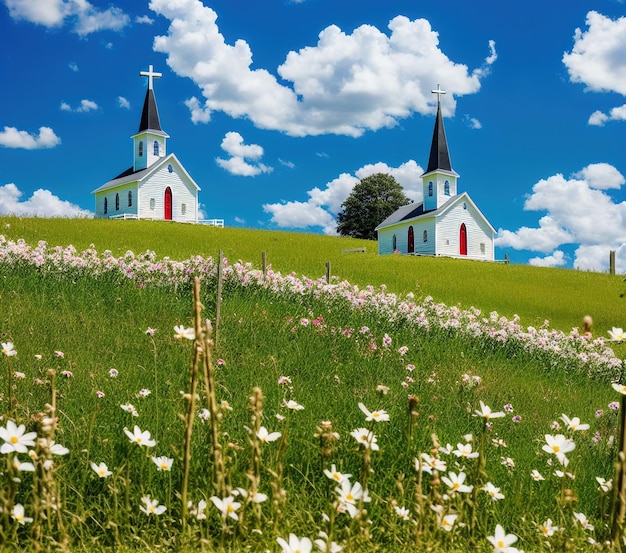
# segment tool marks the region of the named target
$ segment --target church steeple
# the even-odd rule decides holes
[[[148,71],[140,71],[140,76],[148,76],[148,87],[145,97],[138,132],[132,136],[134,143],[134,170],[137,171],[148,167],[166,155],[166,140],[169,136],[162,130],[153,88],[153,78],[160,78],[162,74],[153,71],[153,67],[151,64]]]
[[[447,93],[441,89],[439,84],[438,89],[431,92],[437,95],[438,99],[437,104],[437,112],[431,145],[430,154],[426,173],[440,169],[448,171],[452,171],[442,114],[441,113],[441,104],[440,100],[441,94]]]
[[[431,92],[438,95],[437,106],[437,114],[432,139],[428,163],[426,171],[422,176],[423,181],[424,211],[429,211],[437,209],[457,194],[457,179],[459,175],[452,169],[441,109],[441,95],[447,93],[439,87]]]

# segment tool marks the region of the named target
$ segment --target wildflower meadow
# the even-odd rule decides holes
[[[614,349],[624,337],[619,320],[606,336],[593,336],[575,328],[566,333],[546,325],[525,327],[519,318],[440,304],[428,296],[394,294],[381,287],[360,287],[338,278],[312,279],[221,257],[160,258],[152,251],[115,256],[112,252],[0,239],[1,316],[0,401],[0,542],[7,551],[130,551],[134,550],[324,552],[353,551],[622,551],[625,510],[623,468],[618,454],[623,444],[623,363]]]

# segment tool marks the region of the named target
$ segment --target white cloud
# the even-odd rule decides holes
[[[281,228],[320,228],[325,234],[336,235],[336,216],[341,210],[341,206],[354,187],[360,180],[376,173],[386,173],[391,175],[403,186],[405,194],[414,201],[422,201],[422,184],[421,177],[423,170],[415,161],[410,160],[397,167],[391,167],[382,162],[366,165],[357,170],[354,175],[344,173],[327,183],[323,188],[315,187],[307,192],[309,200],[305,202],[297,201],[290,201],[263,205],[263,210],[271,215],[271,222]]]
[[[153,25],[154,21],[151,17],[147,15],[142,15],[144,16],[136,16],[135,19],[135,23]]]
[[[80,103],[76,108],[72,108],[68,103],[64,102],[61,103],[60,108],[63,111],[82,113],[97,110],[99,107],[97,103],[91,100],[83,99]]]
[[[211,118],[211,111],[205,102],[205,106],[201,106],[199,100],[195,97],[187,99],[184,103],[189,109],[191,113],[191,119],[194,124],[201,123],[208,123]]]
[[[574,178],[584,180],[591,188],[600,189],[618,189],[626,182],[624,176],[613,166],[607,163],[597,163],[589,165],[571,176]]]
[[[86,0],[5,0],[10,16],[14,19],[27,21],[48,27],[59,27],[65,24],[67,20],[72,22],[74,31],[81,36],[85,36],[94,32],[104,30],[120,30],[129,24],[130,18],[120,9],[113,6],[101,12]]]
[[[74,62],[70,62],[68,65],[71,71],[76,72],[80,71],[79,70],[78,65]]]
[[[255,176],[264,173],[272,172],[273,168],[265,165],[257,161],[263,156],[264,152],[263,148],[259,145],[253,144],[246,145],[242,136],[236,132],[227,132],[221,144],[222,149],[231,156],[229,159],[216,158],[217,164],[233,175],[244,176]]]
[[[467,114],[464,116],[464,120],[469,127],[477,130],[482,129],[482,124],[478,119],[471,117]]]
[[[589,11],[586,18],[587,30],[583,31],[577,27],[574,36],[574,45],[571,52],[563,54],[563,62],[567,68],[572,82],[585,84],[588,89],[595,91],[611,91],[626,95],[626,58],[623,53],[626,48],[626,16],[613,20],[595,11]]]
[[[119,95],[117,99],[119,107],[126,109],[130,109],[130,104],[128,100],[124,97]]]
[[[362,25],[349,34],[332,25],[322,30],[316,45],[289,52],[274,73],[264,68],[252,69],[252,49],[244,40],[239,39],[233,45],[227,44],[216,23],[217,13],[199,0],[151,0],[150,9],[172,21],[167,35],[155,37],[154,50],[168,55],[167,63],[176,74],[192,79],[199,86],[206,101],[204,111],[222,111],[235,118],[246,117],[260,128],[278,130],[294,136],[319,135],[328,133],[359,136],[366,131],[395,126],[399,120],[415,113],[433,113],[437,104],[430,91],[437,82],[444,83],[449,93],[442,104],[446,114],[453,114],[456,103],[455,97],[478,92],[482,80],[497,57],[493,41],[489,42],[490,53],[480,68],[470,71],[466,65],[453,62],[440,50],[438,36],[425,19],[410,20],[402,15],[390,21],[388,35],[371,25]]]
[[[291,169],[295,168],[295,164],[293,162],[279,158],[278,160],[280,164]]]
[[[61,140],[54,132],[52,128],[43,126],[39,128],[39,134],[35,135],[31,134],[26,131],[20,131],[14,127],[9,127],[5,126],[3,131],[0,134],[0,146],[11,148],[18,148],[31,150],[34,149],[51,148],[60,144]]]
[[[556,267],[563,266],[567,263],[564,252],[560,250],[555,250],[552,254],[544,257],[536,257],[529,259],[528,264],[532,266],[547,267]]]
[[[626,246],[626,201],[616,201],[604,190],[619,189],[625,182],[623,175],[614,167],[605,163],[589,165],[567,179],[560,173],[536,183],[525,202],[524,209],[528,211],[544,211],[548,214],[541,217],[537,228],[522,227],[515,231],[499,229],[496,239],[496,246],[542,252],[550,255],[546,259],[561,260],[553,250],[565,244],[577,245],[573,263],[574,267],[600,270],[608,267],[608,252]],[[534,264],[540,263],[539,258],[534,258]],[[603,256],[598,255],[600,251],[604,252]]]
[[[608,114],[602,113],[604,112],[598,110],[592,113],[592,114],[589,118],[588,123],[589,125],[600,126],[604,126],[605,123],[612,120],[615,121],[621,121],[626,120],[626,103],[624,105],[612,108]]]
[[[0,215],[11,215],[29,217],[92,217],[93,213],[67,201],[62,200],[53,194],[49,190],[39,189],[34,192],[31,197],[24,201],[20,201],[22,193],[15,184],[10,183],[0,187]]]
[[[561,59],[567,68],[571,82],[584,84],[587,90],[598,92],[615,92],[626,96],[626,57],[624,53],[626,49],[626,17],[620,17],[614,20],[595,11],[588,11],[586,18],[587,30],[576,29],[574,35],[574,45],[571,52],[566,52]],[[597,111],[592,114],[587,122],[591,125],[603,125],[608,119],[621,120],[626,119],[626,106],[611,109],[610,115]]]
[[[244,225],[246,224],[246,220],[243,218],[237,216],[234,218],[234,222],[238,223],[236,224]]]

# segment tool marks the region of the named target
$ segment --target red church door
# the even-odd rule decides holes
[[[464,223],[463,222],[460,228],[460,255],[462,256],[466,256],[467,254],[467,232],[466,227]]]
[[[412,226],[409,226],[408,233],[408,241],[407,252],[410,253],[414,253],[414,231]]]
[[[164,200],[164,220],[172,220],[172,192],[170,187],[167,187],[165,191]]]

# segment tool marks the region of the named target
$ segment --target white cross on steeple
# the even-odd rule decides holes
[[[149,65],[149,69],[146,73],[146,71],[142,71],[140,72],[140,76],[146,76],[149,78],[148,83],[148,87],[149,89],[153,89],[153,79],[154,77],[158,78],[162,77],[162,73],[158,73],[153,71],[153,65]]]
[[[438,95],[438,102],[439,104],[440,100],[442,94],[446,94],[446,91],[445,91],[440,88],[440,84],[438,84],[438,88],[436,90],[432,90],[431,92]]]

